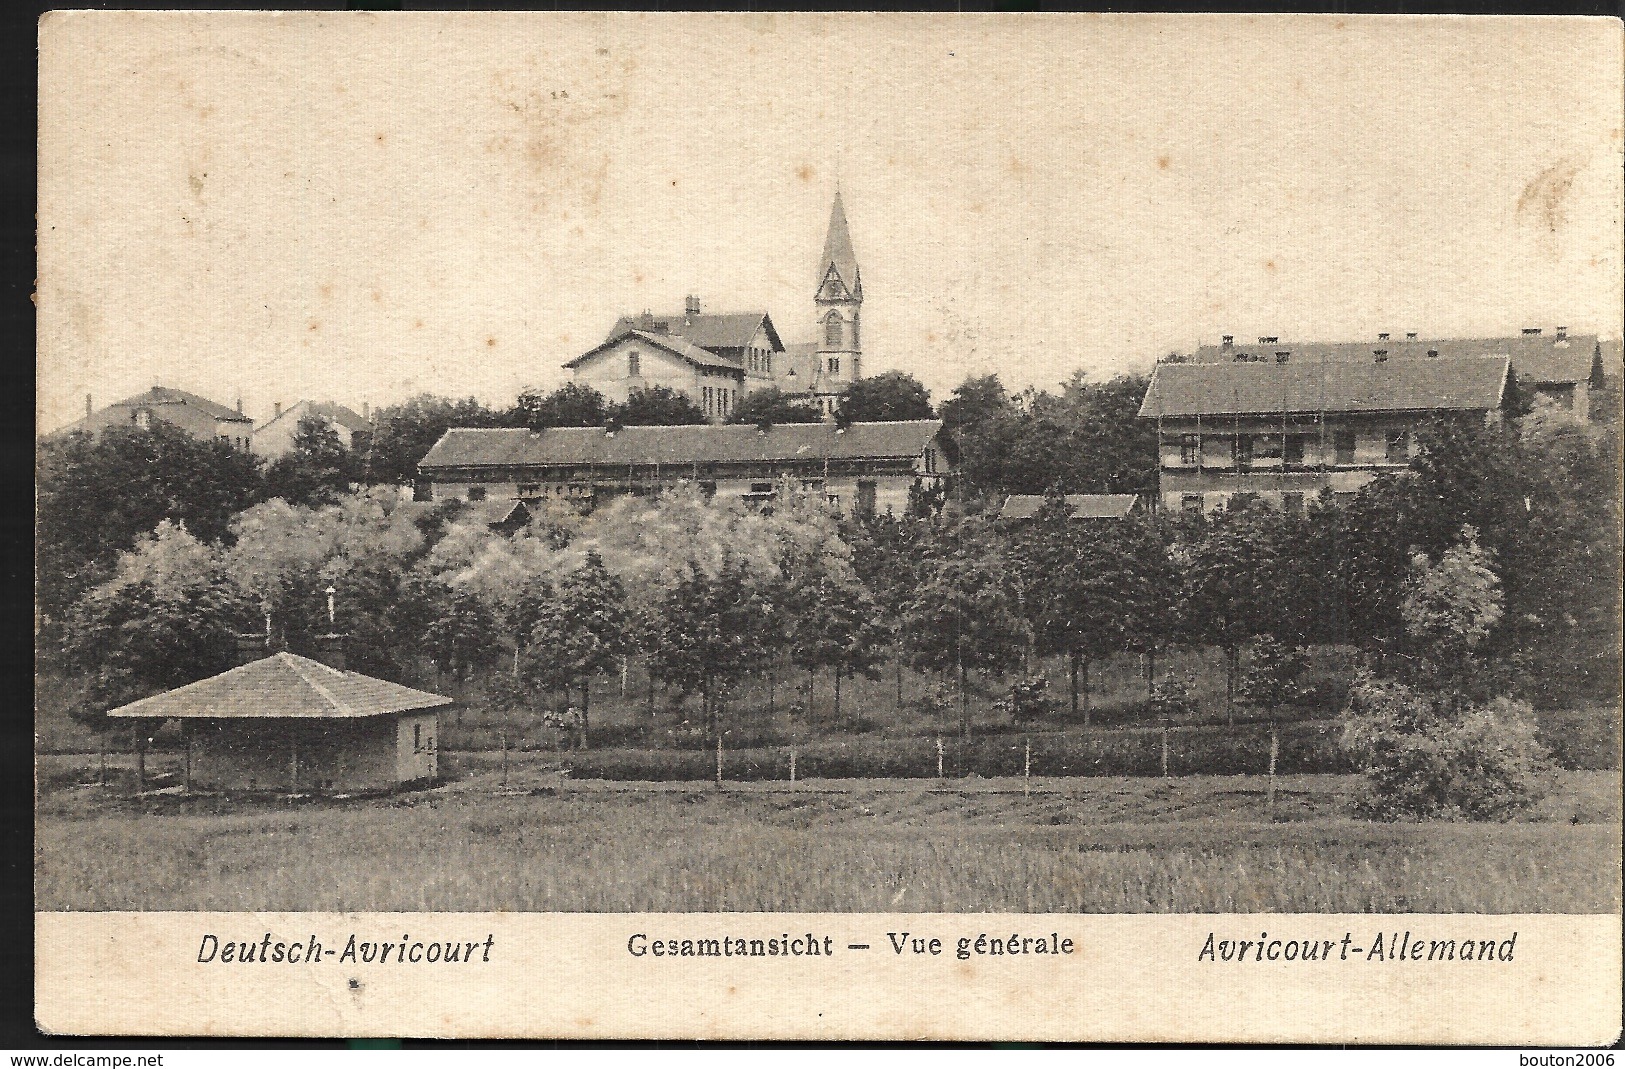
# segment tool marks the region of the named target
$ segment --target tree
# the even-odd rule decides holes
[[[236,634],[252,619],[250,606],[230,580],[218,550],[199,541],[180,524],[166,520],[119,558],[114,576],[86,593],[71,609],[65,628],[64,661],[90,680],[85,703],[78,715],[97,724],[105,710],[230,669],[236,656]]]
[[[801,576],[789,588],[784,599],[791,614],[789,647],[791,662],[811,675],[824,668],[834,672],[834,713],[838,721],[841,716],[841,679],[858,673],[872,675],[882,659],[881,650],[887,639],[878,619],[877,607],[865,588],[849,570],[829,570]]]
[[[996,419],[1012,413],[1013,409],[1008,393],[996,373],[968,379],[957,388],[949,399],[942,404],[941,413],[945,429],[951,433],[973,432]]]
[[[552,427],[597,427],[605,424],[609,407],[603,395],[591,387],[577,382],[570,382],[545,395],[532,388],[521,391],[513,411],[514,421],[533,430],[539,430]]]
[[[455,400],[430,394],[421,394],[404,402],[378,410],[370,455],[363,474],[363,481],[390,484],[411,484],[417,477],[417,466],[433,445],[452,427],[481,428],[525,425],[513,413],[497,414],[473,398]]]
[[[735,404],[728,417],[728,422],[736,424],[753,424],[761,426],[818,423],[823,419],[818,409],[801,396],[785,394],[775,385],[747,394]]]
[[[903,624],[911,659],[919,667],[944,672],[955,671],[959,687],[962,737],[971,737],[967,695],[967,673],[1002,674],[1019,664],[1026,641],[1026,624],[1017,613],[1015,601],[1004,581],[1004,562],[987,546],[962,540],[924,566],[920,583],[905,612]]]
[[[1274,638],[1266,635],[1255,643],[1250,664],[1241,679],[1237,696],[1243,703],[1274,713],[1299,699],[1302,692],[1300,680],[1307,663],[1307,654],[1303,648],[1286,646]]]
[[[894,370],[852,382],[842,400],[838,420],[845,423],[859,422],[927,420],[935,418],[928,389],[910,374]]]
[[[1427,673],[1458,694],[1473,665],[1473,658],[1503,614],[1503,595],[1488,553],[1477,544],[1477,532],[1470,526],[1462,527],[1459,543],[1446,550],[1435,563],[1421,552],[1413,556],[1400,608],[1407,633],[1417,646]]]
[[[651,643],[655,668],[662,679],[685,694],[700,693],[707,731],[714,736],[720,733],[720,710],[728,693],[762,657],[762,636],[771,617],[767,609],[769,603],[743,561],[729,554],[715,575],[708,574],[698,561],[689,561],[677,583],[667,591],[652,625]]]
[[[585,749],[588,742],[592,677],[612,669],[629,647],[629,620],[621,583],[607,571],[599,553],[589,550],[583,563],[559,582],[553,596],[539,603],[522,663],[522,673],[545,685],[581,686],[580,747]]]
[[[57,620],[82,593],[112,576],[116,559],[164,521],[182,525],[200,542],[216,542],[228,537],[232,515],[264,498],[264,487],[258,459],[221,441],[202,441],[167,422],[153,421],[150,429],[112,428],[95,437],[80,432],[39,443],[36,474],[37,597],[40,613]]]
[[[421,636],[421,646],[439,671],[447,672],[456,680],[468,680],[475,669],[492,664],[498,656],[497,623],[491,611],[473,594],[420,583],[414,590],[415,599],[425,606],[429,621]]]
[[[1234,702],[1239,673],[1240,649],[1254,636],[1267,631],[1276,614],[1273,573],[1276,552],[1271,529],[1276,514],[1261,507],[1249,506],[1238,509],[1227,508],[1216,514],[1199,539],[1184,547],[1180,612],[1183,628],[1194,638],[1201,638],[1223,650],[1226,662],[1227,701]]]
[[[291,450],[274,460],[266,471],[266,492],[268,496],[281,498],[293,505],[322,505],[335,503],[341,494],[347,491],[355,473],[351,455],[329,422],[316,417],[307,416],[299,419]]]
[[[671,426],[704,424],[708,420],[698,406],[685,394],[662,385],[655,385],[650,387],[631,391],[626,403],[608,406],[605,420],[623,426]]]

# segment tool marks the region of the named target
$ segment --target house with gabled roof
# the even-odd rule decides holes
[[[79,431],[96,434],[113,427],[150,428],[155,420],[171,424],[204,441],[222,441],[237,449],[248,450],[252,447],[253,421],[242,412],[241,405],[234,409],[186,391],[169,387],[155,386],[143,393],[121,400],[99,410],[93,410],[90,396],[85,399],[86,416],[56,433],[63,434]]]
[[[748,394],[773,386],[816,407],[832,419],[848,386],[863,373],[860,320],[863,290],[840,190],[836,190],[813,299],[814,342],[785,344],[767,312],[705,313],[698,297],[689,296],[682,315],[620,315],[603,343],[564,364],[578,382],[593,387],[613,403],[624,403],[632,392],[660,385],[686,394],[709,418],[720,422]]]
[[[1162,508],[1205,513],[1239,501],[1258,500],[1289,511],[1301,511],[1307,498],[1324,490],[1351,495],[1381,473],[1404,470],[1416,450],[1416,429],[1426,420],[1445,414],[1484,419],[1498,419],[1513,369],[1507,356],[1391,358],[1381,343],[1362,361],[1347,359],[1295,360],[1287,349],[1264,360],[1157,364],[1138,416],[1156,421],[1159,443],[1159,500]]]
[[[181,723],[186,739],[186,781],[188,789],[281,791],[288,793],[377,791],[434,781],[438,776],[439,712],[453,704],[453,699],[345,670],[341,656],[325,655],[329,663],[281,651],[220,674],[107,711],[114,720]]]
[[[761,426],[746,424],[603,428],[491,429],[452,428],[441,437],[419,464],[419,484],[433,501],[559,500],[587,510],[618,494],[654,494],[688,483],[714,499],[761,503],[772,497],[782,483],[824,495],[838,510],[867,514],[906,511],[910,493],[945,491],[957,469],[958,451],[937,420],[838,424],[830,422]]]
[[[370,412],[358,413],[344,405],[332,401],[320,402],[306,399],[286,407],[280,402],[275,403],[271,417],[254,426],[253,449],[257,455],[273,459],[291,451],[302,421],[315,420],[332,430],[345,449],[363,448],[372,430]]]

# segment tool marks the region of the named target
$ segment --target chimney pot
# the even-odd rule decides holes
[[[1418,332],[1413,331],[1405,333],[1407,340],[1416,340],[1418,336]]]
[[[1522,333],[1525,335],[1532,336],[1541,335],[1542,329],[1538,327],[1533,327],[1531,328],[1523,328]]]
[[[362,413],[364,422],[371,423],[370,403],[364,401]]]
[[[1232,348],[1234,343],[1234,335],[1222,335],[1222,347],[1226,349]]]
[[[1555,328],[1555,335],[1558,340],[1566,340],[1567,330],[1566,326],[1559,326]]]
[[[87,419],[92,415],[92,395],[88,393],[85,396],[85,415]]]
[[[697,296],[691,295],[686,298],[685,305],[685,314],[689,316],[697,316],[701,314],[701,309],[700,300]]]
[[[1390,339],[1390,332],[1380,332],[1378,335],[1378,339],[1381,340],[1386,341]]]
[[[239,395],[236,401],[236,410],[239,415],[243,414],[244,411],[243,398]]]
[[[279,417],[282,413],[282,405],[279,401],[274,403],[274,414],[273,418]]]

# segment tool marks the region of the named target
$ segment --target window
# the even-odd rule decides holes
[[[717,487],[717,483],[713,480],[705,480],[700,483],[700,488],[704,499],[709,501],[715,497]]]
[[[433,501],[433,496],[432,482],[420,479],[414,481],[412,499],[417,502]]]
[[[809,479],[802,479],[800,484],[803,491],[818,491],[823,489],[824,483],[821,478],[813,478]]]
[[[470,502],[480,502],[486,500],[487,494],[486,488],[482,486],[471,486],[467,492],[467,500]]]
[[[423,752],[422,724],[415,724],[413,728],[414,752]]]
[[[825,329],[824,338],[826,346],[831,347],[840,346],[842,339],[842,324],[840,316],[833,311],[825,318]]]
[[[755,481],[750,484],[750,492],[753,494],[771,494],[775,488],[771,481]]]
[[[931,474],[936,474],[936,453],[934,449],[928,446],[924,452],[924,464],[926,473]]]
[[[1385,440],[1385,458],[1390,463],[1405,463],[1408,459],[1408,449],[1409,439],[1408,432],[1404,430],[1391,430],[1386,433]]]
[[[1301,515],[1304,510],[1304,494],[1300,492],[1285,492],[1282,496],[1282,506],[1285,513],[1293,515]]]
[[[150,429],[151,423],[151,412],[145,409],[141,409],[136,411],[133,417],[136,426],[143,430]]]
[[[1185,465],[1198,465],[1200,461],[1201,444],[1199,435],[1194,434],[1185,434],[1180,436],[1181,463]]]
[[[1182,512],[1200,514],[1203,510],[1203,496],[1199,493],[1189,493],[1181,495],[1180,506]]]
[[[1239,492],[1231,495],[1228,506],[1231,511],[1241,510],[1253,506],[1257,501],[1258,494],[1250,492]]]
[[[628,377],[636,377],[640,376],[640,354],[636,352],[630,352],[627,357]]]
[[[1283,463],[1287,465],[1300,466],[1304,464],[1305,454],[1305,435],[1287,435],[1284,440]]]
[[[877,497],[877,483],[872,480],[859,480],[857,484],[857,491],[856,510],[859,515],[866,518],[874,516],[876,511]]]
[[[518,485],[517,492],[520,497],[536,497],[541,496],[542,490],[541,485],[536,483],[523,483]]]
[[[1235,437],[1233,448],[1233,458],[1238,469],[1250,466],[1253,459],[1253,439],[1251,435],[1240,434]]]
[[[768,352],[763,354],[763,364],[762,371],[767,374],[772,374],[773,370],[772,363],[772,354]]]
[[[832,375],[838,375],[840,372],[840,358],[833,356],[828,358],[828,372]]]
[[[1356,438],[1355,431],[1336,431],[1333,438],[1335,455],[1335,463],[1342,465],[1352,464],[1355,462]]]

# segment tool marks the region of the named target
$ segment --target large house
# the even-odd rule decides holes
[[[1258,499],[1289,511],[1301,510],[1306,498],[1328,488],[1335,493],[1354,493],[1380,473],[1404,469],[1416,449],[1415,432],[1420,422],[1444,412],[1491,419],[1499,415],[1512,369],[1506,355],[1391,358],[1381,342],[1362,362],[1349,359],[1298,360],[1296,351],[1269,341],[1263,349],[1269,359],[1157,364],[1138,415],[1157,422],[1160,458],[1159,499],[1163,508],[1209,512],[1237,499]]]
[[[1589,418],[1589,391],[1604,384],[1605,347],[1596,334],[1574,335],[1561,325],[1549,334],[1538,327],[1524,328],[1519,335],[1487,338],[1445,339],[1424,338],[1412,331],[1399,337],[1380,332],[1374,340],[1331,343],[1282,343],[1275,337],[1258,337],[1256,345],[1236,342],[1233,336],[1224,336],[1220,344],[1200,346],[1189,359],[1197,363],[1274,362],[1284,359],[1296,363],[1330,360],[1369,364],[1379,354],[1396,363],[1410,359],[1494,356],[1508,358],[1519,384],[1534,395],[1548,397],[1583,421]]]
[[[419,492],[433,500],[564,500],[587,510],[611,496],[627,493],[652,494],[689,482],[716,499],[761,502],[771,498],[784,480],[799,489],[823,493],[838,510],[863,514],[906,511],[910,493],[944,490],[956,469],[958,453],[939,420],[883,423],[754,425],[630,426],[621,428],[449,429],[419,464]]]
[[[253,446],[254,422],[238,408],[234,409],[180,389],[155,386],[146,392],[117,402],[99,410],[93,410],[90,397],[86,396],[86,416],[57,433],[85,432],[97,434],[111,427],[150,428],[155,419],[173,425],[201,440],[219,440],[245,452]]]
[[[369,413],[358,413],[340,403],[303,400],[285,408],[280,402],[275,403],[272,416],[255,427],[253,434],[253,452],[270,460],[292,451],[301,421],[315,420],[333,431],[345,449],[352,450],[364,446],[372,430]]]
[[[685,394],[713,421],[723,421],[742,397],[770,386],[817,406],[826,417],[833,417],[848,386],[862,374],[860,319],[863,291],[840,191],[836,190],[813,300],[816,338],[813,342],[785,345],[766,311],[721,314],[704,312],[698,297],[689,297],[682,315],[622,315],[602,343],[565,364],[577,382],[593,387],[612,402],[621,403],[634,391],[661,385]]]

